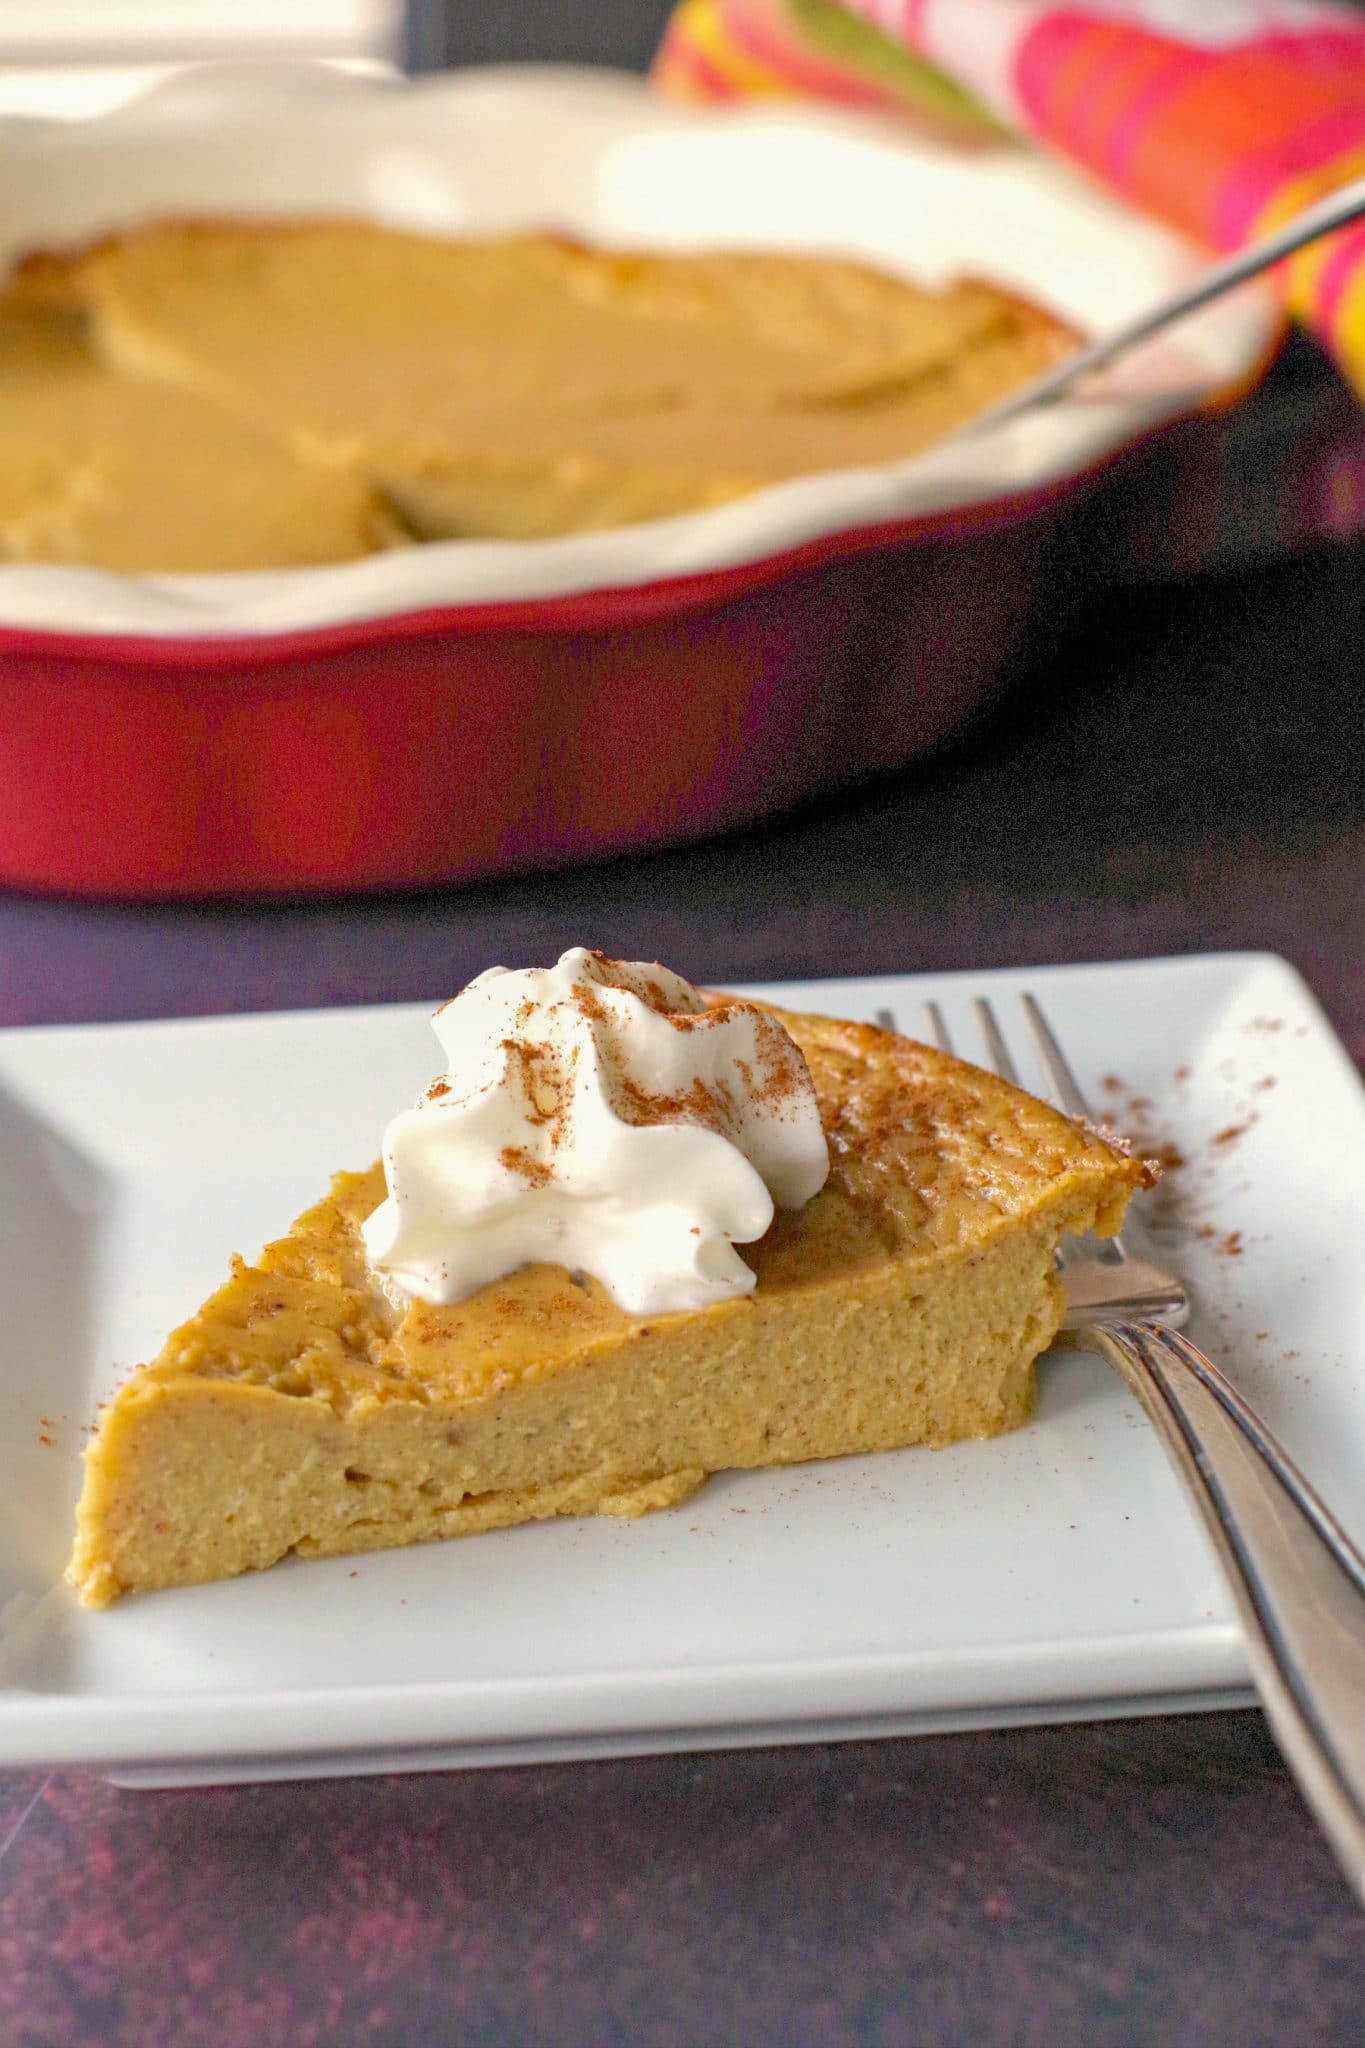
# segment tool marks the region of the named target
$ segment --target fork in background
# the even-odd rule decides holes
[[[1190,1313],[1184,1282],[1135,1250],[1132,1230],[1108,1241],[1089,1239],[1063,1248],[1058,1263],[1068,1302],[1062,1327],[1075,1347],[1097,1352],[1116,1368],[1145,1407],[1214,1546],[1236,1604],[1253,1681],[1279,1746],[1356,1895],[1365,1903],[1365,1560],[1266,1426],[1222,1372],[1175,1329]],[[1089,1123],[1095,1121],[1055,1034],[1033,995],[1022,995],[1023,1016],[1048,1074],[1056,1107]],[[991,1002],[978,996],[972,1003],[988,1066],[1008,1082],[1022,1084]],[[925,1003],[926,1038],[945,1053],[954,1050],[941,1007]],[[875,1021],[886,1030],[898,1028],[890,1011],[879,1010]]]

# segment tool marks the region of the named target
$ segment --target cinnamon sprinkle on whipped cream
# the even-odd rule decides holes
[[[804,1055],[774,1016],[746,1000],[708,997],[661,965],[614,961],[600,952],[575,947],[549,969],[489,969],[436,1013],[433,1023],[448,1069],[386,1131],[383,1153],[388,1195],[363,1227],[370,1263],[395,1292],[425,1301],[450,1304],[528,1263],[546,1261],[595,1276],[624,1310],[641,1315],[692,1309],[752,1291],[755,1276],[734,1248],[763,1236],[778,1208],[799,1208],[824,1185],[830,1160]]]

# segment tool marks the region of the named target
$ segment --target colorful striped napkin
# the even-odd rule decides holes
[[[663,88],[699,100],[796,93],[905,115],[965,142],[1002,123],[1077,162],[1125,198],[1214,250],[1230,251],[1264,235],[1312,201],[1365,171],[1365,19],[1328,0],[1096,0],[1063,7],[1043,0],[683,0],[669,23],[654,69]],[[1281,283],[1290,311],[1326,344],[1358,389],[1365,392],[1365,223],[1320,242],[1284,264]]]

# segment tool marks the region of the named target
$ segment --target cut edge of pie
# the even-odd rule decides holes
[[[381,1167],[346,1175],[251,1267],[237,1258],[230,1279],[110,1398],[88,1451],[69,1578],[87,1606],[106,1606],[126,1591],[196,1584],[270,1566],[290,1552],[314,1558],[421,1542],[565,1514],[632,1515],[684,1501],[710,1473],[995,1435],[1028,1419],[1038,1358],[1056,1335],[1063,1307],[1054,1254],[1063,1234],[1117,1230],[1132,1192],[1152,1178],[1145,1163],[994,1076],[875,1027],[779,1013],[809,1061],[832,1154],[830,1180],[803,1210],[783,1215],[747,1254],[758,1275],[755,1293],[696,1311],[644,1318],[623,1313],[596,1282],[548,1265],[526,1267],[454,1306],[396,1309],[367,1268],[359,1225],[385,1193]]]

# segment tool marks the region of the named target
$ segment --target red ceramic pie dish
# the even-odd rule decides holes
[[[452,608],[255,639],[131,639],[0,632],[0,877],[22,886],[102,895],[157,896],[416,886],[648,847],[737,826],[816,792],[910,760],[950,735],[1002,679],[1029,619],[1040,564],[1061,513],[1056,510],[949,540],[885,532],[846,536],[740,572],[541,602]]]
[[[810,479],[694,516],[550,543],[437,543],[330,569],[241,578],[118,578],[80,570],[0,568],[0,884],[82,894],[157,897],[414,887],[646,848],[735,826],[935,748],[992,695],[1058,602],[1057,566],[1077,542],[1076,510],[1119,456],[1173,418],[1210,407],[1263,364],[1279,328],[1265,300],[1253,296],[1203,315],[1175,357],[1125,389],[948,445],[910,463]],[[699,113],[662,104],[637,80],[533,72],[464,75],[415,88],[328,88],[306,106],[227,105],[178,120],[175,103],[0,144],[0,251],[81,238],[149,211],[357,211],[492,230],[549,219],[582,237],[680,247],[713,242],[842,248],[918,276],[992,272],[1085,329],[1147,303],[1188,266],[1190,252],[1047,167],[1003,151],[963,162],[840,117],[788,112]]]

